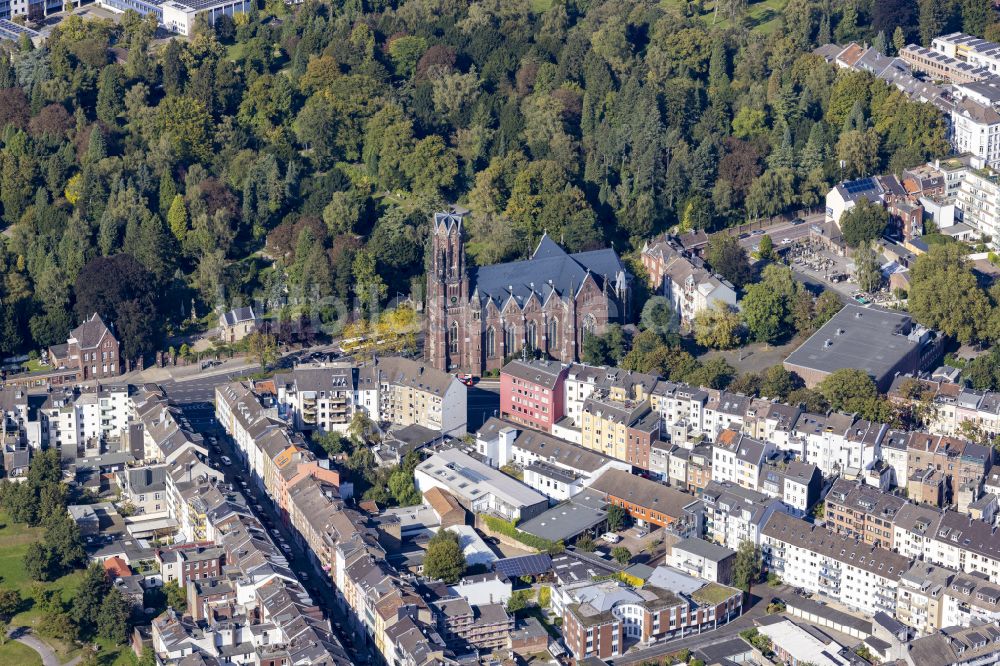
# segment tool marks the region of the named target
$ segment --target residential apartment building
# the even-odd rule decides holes
[[[756,546],[760,544],[761,531],[774,513],[790,513],[792,509],[779,500],[758,492],[728,482],[722,483],[712,481],[705,488],[701,495],[705,513],[705,534],[708,539],[733,550],[738,550],[741,544],[748,541]]]
[[[989,666],[1000,662],[1000,628],[995,623],[965,628],[950,627],[936,633],[915,640],[909,644],[907,659],[908,666]]]
[[[455,437],[465,434],[467,415],[467,387],[453,375],[436,369],[429,364],[401,357],[385,357],[376,359],[374,370],[379,392],[379,420],[391,423],[399,427],[415,424]]]
[[[606,471],[613,468],[631,472],[631,465],[539,431],[521,427],[494,417],[487,420],[476,434],[476,451],[489,466],[500,468],[511,464],[523,471],[523,483],[554,500],[559,501],[568,499],[590,485]]]
[[[560,603],[564,609],[563,638],[571,654],[578,662],[590,657],[605,660],[620,656],[635,644],[646,645],[716,628],[738,616],[742,609],[742,593],[735,589],[694,579],[680,571],[666,567],[658,567],[642,587],[635,589],[612,580],[599,583],[589,581],[573,586],[559,588],[559,595],[566,598]]]
[[[641,469],[649,469],[650,449],[654,441],[660,438],[660,416],[652,411],[646,395],[620,395],[613,389],[609,391],[602,389],[593,393],[584,401],[580,425],[582,446],[616,459],[621,460]]]
[[[669,299],[681,323],[690,326],[697,314],[711,308],[736,308],[737,298],[734,286],[720,276],[709,271],[701,259],[689,251],[685,251],[678,240],[665,235],[644,244],[641,254],[641,260],[648,274],[651,287]]]
[[[502,368],[500,375],[501,417],[530,428],[544,432],[551,432],[554,424],[564,417],[564,383],[569,366],[563,365],[556,361],[546,360],[513,360]]]
[[[992,450],[988,447],[962,439],[919,432],[913,432],[909,437],[907,450],[908,456],[907,474],[911,479],[916,472],[931,471],[935,473],[943,480],[944,503],[958,506],[959,512],[965,512],[970,504],[978,498],[985,479],[992,468]],[[940,506],[941,502],[928,502]]]
[[[709,541],[697,538],[690,538],[681,540],[669,547],[666,559],[666,564],[698,578],[727,585],[731,584],[733,568],[736,556],[736,551]]]
[[[861,540],[866,544],[893,549],[893,521],[898,511],[907,502],[903,498],[885,493],[875,488],[845,479],[836,479],[826,496],[824,518],[829,529],[847,537]]]
[[[958,193],[957,204],[963,212],[963,222],[975,230],[980,236],[987,235],[995,240],[1000,229],[1000,175],[980,160],[965,176]],[[966,123],[966,133],[970,134],[981,129],[985,130],[987,126],[969,119]],[[995,246],[996,240],[990,242]],[[997,115],[993,110],[991,115]],[[992,142],[988,147],[993,148]]]
[[[766,568],[778,575],[784,583],[827,596],[853,609],[872,615],[878,612],[894,613],[896,606],[896,593],[900,577],[910,568],[910,560],[887,549],[869,545],[849,537],[838,535],[786,514],[775,513],[762,530],[761,542]]]
[[[275,375],[278,404],[285,410],[285,415],[296,430],[317,430],[321,432],[345,432],[356,412],[361,410],[359,392],[366,389],[359,383],[359,373],[370,379],[370,372],[362,372],[351,362],[297,367],[292,373]],[[368,413],[368,417],[377,418],[377,413]]]
[[[752,490],[758,490],[760,475],[766,459],[774,450],[774,444],[752,438],[737,430],[726,429],[721,431],[713,446],[712,477],[714,481],[733,483]]]
[[[951,113],[952,141],[956,151],[962,153],[970,153],[983,161],[987,167],[996,167],[1000,162],[1000,115],[992,105],[984,104],[970,97],[965,97],[956,102]],[[983,177],[975,175],[976,179]]]

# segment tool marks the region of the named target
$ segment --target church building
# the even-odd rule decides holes
[[[425,357],[435,368],[445,371],[463,371],[478,375],[501,368],[505,360],[527,351],[565,362],[578,361],[585,335],[602,333],[609,323],[625,323],[629,314],[630,285],[631,277],[613,248],[569,254],[545,234],[528,260],[481,267],[467,266],[462,229],[465,211],[436,212],[432,221],[425,328]]]

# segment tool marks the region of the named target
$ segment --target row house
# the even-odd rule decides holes
[[[265,490],[284,520],[288,521],[290,488],[305,477],[315,477],[340,489],[342,484],[339,472],[330,468],[328,460],[319,460],[311,451],[298,433],[290,433],[281,421],[271,416],[248,386],[239,382],[216,387],[216,411],[219,420],[236,442],[240,455],[246,462],[252,481]]]
[[[906,505],[900,509],[893,523],[893,542],[897,551],[908,557],[921,558],[925,561],[968,574],[981,574],[995,584],[1000,584],[1000,543],[994,526],[984,521],[971,518],[953,511],[943,511],[920,505]]]
[[[659,414],[664,423],[669,426],[682,425],[694,432],[702,432],[704,425],[704,411],[709,399],[709,392],[703,389],[673,382],[661,381],[656,384],[651,393],[650,398],[652,408]]]
[[[173,466],[184,453],[191,452],[198,454],[204,459],[208,454],[208,449],[200,433],[195,432],[182,410],[170,401],[159,387],[148,386],[142,388],[132,399],[131,408],[135,424],[141,433],[142,440],[143,458],[148,462],[159,462]]]
[[[837,533],[852,538],[861,540],[866,544],[893,549],[893,521],[900,508],[907,503],[903,498],[883,492],[875,488],[845,479],[836,479],[826,496],[824,516],[828,528]]]
[[[925,635],[937,632],[946,627],[969,627],[977,624],[994,622],[1000,619],[1000,589],[980,574],[970,575],[925,562],[916,562],[911,569],[902,577],[898,591],[897,618]]]
[[[901,576],[897,590],[897,602],[894,618],[923,635],[933,633],[941,629],[945,599],[945,592],[956,575],[954,571],[925,562],[915,561],[910,569]]]
[[[760,472],[757,489],[770,497],[779,499],[790,509],[790,513],[799,517],[804,516],[819,499],[823,484],[822,475],[815,465],[783,456],[773,456],[765,462]]]
[[[794,425],[793,436],[802,442],[805,461],[816,465],[825,476],[842,475],[851,478],[859,476],[879,455],[881,439],[889,429],[887,425],[870,422],[850,415],[833,412],[826,415],[802,413]]]
[[[698,497],[712,480],[713,446],[706,443],[699,444],[690,449],[679,445],[659,441],[651,449],[650,473],[675,487],[681,488]]]
[[[872,615],[879,612],[894,613],[896,605],[896,592],[900,578],[910,567],[910,559],[886,549],[870,545],[849,537],[838,535],[787,514],[775,513],[762,530],[761,547],[767,569],[780,577],[784,583],[827,596],[853,609]]]
[[[634,645],[648,645],[714,629],[739,616],[742,609],[742,594],[739,590],[716,583],[706,583],[671,567],[661,566],[656,568],[642,587],[634,588],[612,580],[601,582],[585,581],[573,586],[560,586],[555,593],[562,598],[558,604],[564,609],[562,633],[566,645],[573,658],[580,662],[590,657],[606,660],[621,656]]]
[[[728,429],[742,430],[751,402],[750,397],[725,391],[709,390],[709,398],[704,408],[702,428],[710,439],[716,439],[721,431]]]
[[[657,377],[647,374],[630,372],[619,368],[587,365],[580,363],[571,363],[567,367],[564,383],[563,411],[567,422],[577,429],[580,429],[585,403],[597,391],[621,400],[632,399],[639,402],[647,400],[660,382]]]
[[[358,411],[365,412],[374,419],[378,414],[363,409],[364,402],[373,403],[373,399],[365,394],[374,391],[373,383],[360,381],[362,376],[370,377],[371,373],[360,370],[351,363],[337,363],[333,364],[300,365],[291,372],[276,375],[274,379],[279,409],[297,431],[337,432],[344,433]]]
[[[908,644],[907,665],[912,666],[989,666],[1000,663],[1000,627],[993,623],[966,628],[948,627],[938,632],[915,640]]]
[[[967,511],[969,504],[978,499],[984,481],[992,466],[992,448],[954,437],[915,432],[910,435],[908,446],[908,477],[912,478],[915,473],[927,470],[937,473],[943,482],[944,504],[955,505],[961,513]],[[941,506],[942,502],[929,502]]]
[[[484,462],[492,467],[501,468],[512,464],[524,471],[523,480],[525,484],[552,499],[558,501],[568,499],[589,485],[609,469],[632,470],[629,464],[539,431],[522,427],[492,416],[485,422],[476,435],[476,450]]]
[[[712,481],[707,486],[701,496],[705,512],[705,535],[709,540],[736,551],[745,542],[749,542],[756,546],[760,545],[761,531],[774,513],[790,513],[791,508],[779,500],[757,491],[748,489],[728,482],[721,483]]]
[[[755,439],[739,431],[727,428],[720,432],[713,446],[712,469],[713,481],[733,483],[756,491],[759,486],[759,477],[766,459],[775,449],[772,443]]]
[[[177,524],[178,531],[188,541],[203,541],[207,539],[208,529],[205,512],[198,510],[193,501],[200,497],[215,483],[225,482],[223,474],[207,464],[192,451],[186,451],[178,457],[174,464],[168,467],[165,479],[165,495],[168,514]]]
[[[198,580],[218,577],[221,573],[225,562],[223,549],[217,546],[188,542],[156,549],[156,558],[163,584],[176,582],[182,590],[186,589],[188,582]]]
[[[614,389],[607,391],[602,389],[593,393],[584,403],[580,425],[582,446],[618,460],[626,461],[633,466],[644,470],[649,468],[650,449],[654,441],[660,439],[660,416],[651,410],[650,403],[639,395],[616,395]]]

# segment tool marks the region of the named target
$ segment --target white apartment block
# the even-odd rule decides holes
[[[880,612],[894,614],[896,606],[896,593],[900,578],[910,567],[910,560],[892,551],[868,545],[850,538],[833,534],[824,529],[788,515],[779,513],[772,516],[762,531],[761,546],[768,569],[779,575],[784,583],[826,596],[851,608],[870,615]]]
[[[1000,226],[1000,174],[988,167],[969,170],[958,192],[957,206],[963,211],[963,221],[981,235],[988,235],[993,238],[992,244],[996,245]]]
[[[996,167],[1000,162],[1000,114],[992,107],[968,97],[957,102],[951,110],[952,143],[957,153],[969,153],[983,160],[987,166]]]
[[[493,417],[486,421],[476,434],[475,450],[489,466],[497,468],[512,464],[523,470],[523,483],[553,500],[560,501],[568,499],[590,485],[610,468],[631,472],[631,465],[542,432],[534,430]]]

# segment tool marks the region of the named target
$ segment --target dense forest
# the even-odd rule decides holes
[[[544,230],[574,251],[613,243],[623,253],[671,227],[712,229],[817,203],[839,178],[904,168],[947,152],[946,128],[939,112],[860,72],[839,72],[810,51],[819,43],[857,39],[881,43],[888,51],[947,26],[992,31],[993,13],[986,1],[789,0],[771,30],[755,26],[745,2],[721,0],[715,3],[639,0],[338,0],[294,6],[270,0],[251,13],[200,26],[191,40],[163,39],[151,21],[127,12],[118,24],[72,17],[61,22],[43,47],[9,43],[10,58],[0,57],[0,275],[0,353],[19,353],[61,341],[82,316],[96,309],[116,323],[129,359],[156,351],[192,317],[254,298],[265,300],[272,314],[289,316],[288,302],[361,296],[361,307],[420,284],[429,213],[448,202],[469,207],[468,247],[479,265],[525,256]]]

